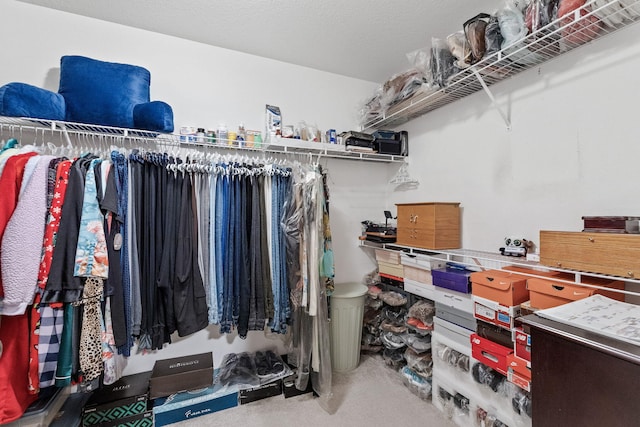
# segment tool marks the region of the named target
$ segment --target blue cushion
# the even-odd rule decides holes
[[[27,84],[13,82],[0,87],[0,115],[10,117],[22,117],[37,118],[51,120],[65,120],[65,99],[60,95],[51,91]]]
[[[134,121],[134,128],[136,129],[157,131],[167,133],[171,133],[174,129],[172,108],[166,103],[161,101],[151,101],[153,102],[139,104],[134,107],[133,117]]]
[[[141,67],[132,65],[106,62],[80,56],[62,56],[61,61],[59,93],[66,99],[66,121],[130,128],[134,128],[134,116],[133,111],[135,105],[149,102],[150,75],[149,71]]]

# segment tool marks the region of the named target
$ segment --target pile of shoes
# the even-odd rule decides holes
[[[363,325],[361,347],[362,352],[379,353],[384,349],[380,337],[380,326],[383,319],[382,312],[382,308],[383,304],[382,300],[378,299],[378,295],[383,291],[376,285],[370,285],[365,301],[365,307],[363,321]]]
[[[405,321],[407,314],[406,304],[408,299],[403,295],[397,292],[391,291],[383,291],[377,296],[384,304],[382,308],[382,321],[380,325],[380,335],[381,341],[384,347],[383,354],[383,358],[386,364],[396,369],[400,369],[405,364],[404,353],[408,338],[407,327]]]
[[[406,369],[410,370],[413,377],[418,377],[430,384],[433,365],[431,347],[431,332],[433,329],[433,317],[435,314],[435,307],[433,302],[428,300],[417,300],[408,310],[405,322],[408,331],[405,340],[407,347],[404,353],[404,357],[407,364]],[[416,388],[416,381],[404,383],[416,394],[422,398],[428,391],[424,388]],[[427,394],[430,395],[430,386]],[[403,370],[404,376],[408,375]]]
[[[266,384],[292,374],[291,368],[285,363],[281,357],[271,350],[264,351],[235,353],[230,353],[225,355],[220,367],[217,380],[222,386],[236,386],[241,389],[254,387]]]

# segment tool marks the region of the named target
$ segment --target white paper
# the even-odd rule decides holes
[[[552,308],[536,311],[539,316],[603,335],[636,345],[640,345],[640,306],[611,299],[601,295],[597,294],[590,297]]]

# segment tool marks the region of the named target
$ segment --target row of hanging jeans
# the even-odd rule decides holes
[[[273,332],[285,334],[290,313],[286,263],[284,256],[284,238],[281,225],[284,204],[290,193],[290,169],[277,165],[268,165],[245,161],[186,161],[154,153],[142,154],[136,151],[129,156],[131,198],[129,230],[132,287],[140,289],[140,310],[133,310],[132,335],[140,337],[138,347],[142,349],[158,349],[170,341],[170,335],[177,330],[179,336],[189,335],[211,324],[220,324],[220,333],[229,333],[236,329],[240,338],[245,338],[250,330],[264,330],[266,321]],[[137,307],[137,296],[132,304]]]

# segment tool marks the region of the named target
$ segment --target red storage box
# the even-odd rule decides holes
[[[472,347],[472,357],[484,364],[505,375],[507,375],[507,356],[514,353],[512,348],[505,347],[487,339],[481,337],[476,334],[472,334],[470,338]]]
[[[477,272],[472,273],[470,277],[472,284],[472,294],[487,299],[498,302],[501,305],[509,307],[521,304],[529,299],[529,292],[526,286],[527,276],[500,270],[487,270],[489,271]]]
[[[515,329],[514,351],[516,356],[527,361],[529,366],[531,361],[531,337],[528,333],[521,329]]]
[[[507,380],[527,391],[531,391],[531,368],[527,364],[525,359],[521,359],[513,354],[507,355]]]

